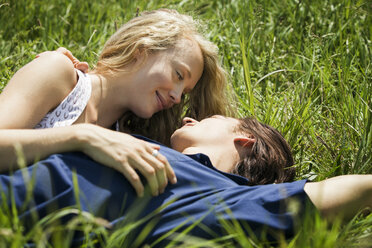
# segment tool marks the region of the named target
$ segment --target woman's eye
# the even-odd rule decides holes
[[[183,80],[183,78],[181,74],[176,70],[176,73],[179,80]]]

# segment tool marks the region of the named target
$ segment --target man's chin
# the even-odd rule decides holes
[[[170,144],[171,148],[177,151],[182,153],[183,151],[191,145],[189,141],[183,137],[178,133],[176,132],[179,130],[176,130],[172,135],[170,139]]]
[[[170,144],[171,148],[176,149],[174,147],[175,137],[174,139],[175,133],[175,132],[171,135],[170,140]]]
[[[180,146],[180,141],[178,137],[177,136],[177,130],[171,135],[170,142],[170,147],[175,150],[179,152],[181,152],[179,148]]]

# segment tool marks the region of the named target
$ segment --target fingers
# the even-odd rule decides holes
[[[63,47],[60,47],[54,51],[62,54],[66,56],[70,59],[74,66],[74,68],[75,68],[85,73],[87,73],[89,69],[89,66],[87,62],[81,62],[67,49]],[[47,51],[36,55],[36,58],[38,58],[51,52],[52,51]]]
[[[164,166],[166,175],[168,180],[173,184],[177,183],[177,179],[173,169],[166,158],[166,157],[161,154],[161,152],[159,152],[157,157],[156,157],[158,161],[160,161]],[[152,149],[160,150],[160,146],[155,144],[151,144]],[[151,152],[152,154],[152,151]]]
[[[144,193],[144,187],[141,181],[139,176],[133,168],[130,167],[132,166],[126,166],[124,170],[124,167],[121,171],[127,179],[129,182],[134,188],[138,197],[143,197]]]
[[[163,173],[160,168],[156,168],[155,164],[155,161],[151,161],[147,160],[152,158],[147,156],[146,160],[138,156],[135,160],[131,161],[130,161],[133,167],[134,165],[139,171],[146,179],[150,189],[152,195],[155,196],[159,195],[159,194],[164,187],[159,186],[164,184],[164,180],[162,176],[160,175]]]
[[[89,68],[89,66],[87,62],[81,62],[74,56],[73,55],[69,50],[63,47],[59,47],[56,51],[61,53],[68,57],[72,62],[73,63],[75,68],[80,70],[85,73],[87,73]]]
[[[152,154],[154,148],[145,143],[145,151],[140,152],[138,150],[126,156],[127,157],[114,167],[124,175],[128,180],[134,188],[138,196],[142,197],[144,193],[144,188],[139,176],[138,177],[138,172],[142,174],[146,180],[150,190],[152,196],[157,196],[163,192],[168,184],[168,178],[172,183],[176,183],[175,174],[170,165],[165,157],[159,153],[156,158]]]
[[[101,131],[99,132],[94,132],[93,138],[89,139],[88,143],[82,145],[82,151],[95,160],[103,164],[104,165],[112,168],[123,174],[128,181],[134,188],[138,196],[144,196],[144,188],[139,175],[143,175],[147,182],[152,195],[156,196],[164,191],[169,181],[174,184],[177,180],[174,172],[166,158],[159,152],[153,154],[154,150],[159,150],[160,146],[136,138],[127,134],[114,132],[114,131],[104,129],[97,126],[91,126]]]
[[[76,57],[75,58],[69,50],[63,47],[58,47],[60,48],[56,49],[56,52],[58,52],[68,57],[73,63],[75,66],[75,63],[79,62],[79,61]]]
[[[177,180],[176,175],[173,170],[166,157],[161,154],[161,152],[159,152],[155,158],[152,154],[148,159],[149,163],[154,167],[157,173],[156,174],[158,179],[159,189],[160,193],[163,193],[166,186],[167,186],[169,180],[172,184],[178,183],[177,182]],[[156,149],[158,147],[151,147]],[[151,155],[153,151],[154,150],[151,150]]]
[[[55,51],[58,52],[66,56],[71,60],[74,65],[75,68],[77,68],[77,66],[80,62],[69,50],[63,47],[60,47]]]
[[[177,179],[173,169],[169,163],[166,157],[161,154],[161,152],[159,152],[157,158],[156,156],[157,161],[161,161],[159,162],[164,166],[165,172],[165,176],[166,174],[167,180],[168,180],[173,184],[177,183]],[[160,148],[160,146],[153,144],[151,144],[153,149],[159,150]]]
[[[138,153],[139,155],[132,158],[129,162],[131,166],[139,170],[140,173],[145,177],[147,181],[152,195],[156,196],[164,192],[169,180],[172,183],[176,183],[177,181],[175,174],[169,163],[165,157],[159,152],[156,157],[153,154],[154,149],[157,150],[161,147],[155,145],[150,145],[146,144],[146,152]]]
[[[88,73],[89,66],[87,62],[79,62],[75,65],[74,63],[75,68],[85,73]]]
[[[38,58],[49,53],[50,53],[50,51],[47,51],[40,53],[35,56],[35,58]]]
[[[163,193],[166,186],[167,186],[168,182],[167,174],[166,173],[165,166],[158,158],[163,155],[161,155],[160,152],[155,158],[153,155],[149,156],[147,161],[154,169],[156,174],[155,174],[157,182],[158,189],[159,193]]]
[[[169,181],[173,184],[177,183],[177,179],[173,169],[166,158],[162,155],[160,153],[158,157],[157,157],[159,161],[165,165],[165,172],[167,177]]]

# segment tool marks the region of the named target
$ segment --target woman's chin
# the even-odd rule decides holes
[[[141,118],[146,119],[148,119],[152,117],[154,113],[155,112],[149,111],[143,111],[139,112],[134,112],[134,114]]]

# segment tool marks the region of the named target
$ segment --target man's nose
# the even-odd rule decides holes
[[[196,123],[199,122],[194,119],[189,117],[184,117],[182,121],[182,124],[185,125],[188,123]]]

